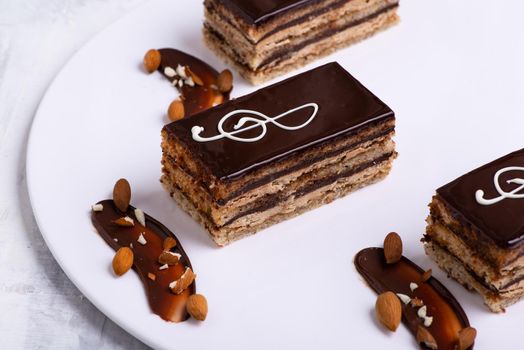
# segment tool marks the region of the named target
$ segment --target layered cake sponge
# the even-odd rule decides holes
[[[179,205],[205,227],[215,242],[221,246],[331,201],[359,188],[385,178],[396,155],[393,139],[395,120],[394,113],[339,65],[331,63],[193,116],[167,125],[162,131],[163,171],[161,181]]]
[[[524,149],[505,156],[475,170],[438,189],[430,205],[430,215],[427,220],[428,224],[426,234],[423,240],[426,252],[442,268],[452,277],[468,288],[480,293],[489,309],[494,312],[504,311],[506,307],[520,300],[524,295],[524,214]]]
[[[205,12],[204,35],[207,45],[218,54],[235,66],[242,76],[253,83],[257,84],[304,65],[320,57],[325,56],[338,49],[366,38],[395,24],[399,19],[397,14],[398,0],[204,0]]]

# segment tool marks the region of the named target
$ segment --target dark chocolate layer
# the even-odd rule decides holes
[[[222,21],[227,22],[231,26],[235,28],[238,32],[242,34],[244,38],[252,44],[255,45],[276,33],[286,29],[303,23],[304,22],[309,21],[312,17],[314,18],[322,15],[330,11],[336,10],[341,7],[347,4],[348,0],[341,0],[334,2],[328,7],[323,7],[316,10],[308,13],[300,17],[284,23],[278,26],[264,34],[259,40],[255,42],[246,35],[243,30],[239,28],[234,24],[232,20],[215,9],[216,4],[212,2],[206,2],[205,5],[207,10],[211,13],[215,13],[219,16]],[[388,10],[395,7],[398,7],[398,3],[387,6]],[[385,12],[382,8],[379,12]],[[341,30],[348,29],[346,27]]]
[[[513,170],[502,173],[497,182],[503,193],[509,193],[518,190],[524,182],[524,149],[510,154],[472,171],[437,190],[438,195],[452,210],[456,212],[454,216],[458,219],[477,228],[481,232],[502,248],[515,248],[522,243],[524,236],[524,189],[515,193],[523,198],[506,198],[489,205],[483,205],[477,201],[476,194],[479,190],[484,192],[483,198],[490,200],[501,197],[495,186],[495,175],[499,170],[509,167],[521,167],[521,170]]]
[[[297,152],[342,135],[353,133],[373,122],[394,118],[394,112],[354,78],[337,63],[330,63],[224,104],[203,112],[191,118],[178,121],[165,126],[165,130],[187,148],[194,160],[200,163],[203,168],[218,179],[225,180],[241,176],[248,171],[256,169],[274,161],[293,156]],[[293,109],[313,102],[319,106],[318,112],[311,122],[298,130],[286,130],[271,123],[264,124],[267,128],[265,135],[260,140],[253,142],[241,142],[224,138],[208,142],[198,142],[193,139],[191,131],[193,127],[201,126],[205,129],[200,136],[209,137],[217,135],[217,124],[228,113],[242,109],[254,110],[272,118]],[[310,107],[293,112],[278,121],[287,126],[296,126],[305,123],[314,112]],[[224,130],[233,131],[233,127],[243,115],[236,115],[224,122]],[[243,137],[255,137],[263,132],[259,126],[237,135]]]
[[[314,182],[301,188],[294,194],[292,196],[297,199],[306,195],[322,187],[327,186],[341,179],[354,175],[371,167],[385,162],[391,158],[394,154],[387,154],[359,166],[333,176],[328,177],[319,181]],[[237,215],[221,226],[231,225],[235,221],[243,217],[268,210],[276,206],[289,199],[289,196],[285,196],[278,192],[279,193],[269,194],[257,201],[258,205]],[[219,228],[214,223],[212,217],[204,212],[200,213],[207,218],[209,222],[213,224],[215,228]],[[178,185],[177,188],[189,202],[189,197]]]
[[[341,27],[331,27],[320,33],[291,47],[286,47],[280,50],[275,51],[274,53],[259,64],[256,70],[257,71],[263,70],[268,65],[281,61],[290,57],[300,50],[307,46],[332,36],[338,33],[366,22],[375,18],[388,11],[398,7],[398,4],[393,4],[385,7],[372,14],[348,23]],[[223,36],[208,24],[205,24],[206,29],[219,40],[223,42],[227,42]],[[236,62],[243,66],[248,67],[245,63],[241,62],[240,56],[235,50]]]
[[[192,268],[190,261],[181,244],[169,229],[149,215],[145,214],[146,226],[140,225],[135,215],[133,206],[129,206],[127,212],[121,212],[114,204],[113,200],[105,200],[98,203],[103,205],[103,210],[99,212],[92,212],[92,222],[99,234],[109,246],[116,251],[122,247],[133,246],[134,260],[133,267],[140,277],[146,290],[150,306],[152,311],[166,321],[179,322],[186,320],[189,316],[186,311],[185,306],[188,297],[196,292],[196,286],[195,281],[179,295],[174,294],[169,288],[169,284],[179,278],[184,272],[186,267]],[[179,263],[164,270],[159,270],[160,265],[157,260],[163,249],[163,242],[166,237],[174,238],[178,244],[171,251],[181,255]],[[128,227],[117,226],[114,221],[127,215],[134,220],[136,226]],[[147,241],[145,245],[140,244],[137,240],[142,233]],[[155,281],[148,277],[148,273],[155,274]]]
[[[299,9],[319,3],[324,0],[215,0],[220,2],[227,8],[244,19],[247,23],[259,25],[271,19],[276,16],[287,13],[290,11]]]
[[[378,294],[390,291],[421,299],[427,307],[427,313],[434,318],[430,326],[426,327],[436,340],[439,350],[454,350],[458,340],[458,331],[470,326],[469,321],[464,311],[458,302],[445,286],[433,277],[425,282],[421,281],[424,270],[405,257],[393,264],[386,264],[383,248],[367,248],[357,254],[354,261],[356,268],[372,289]],[[418,308],[403,304],[402,321],[415,336],[419,326],[423,326],[421,318],[417,314]],[[411,292],[410,285],[413,281],[419,287]]]

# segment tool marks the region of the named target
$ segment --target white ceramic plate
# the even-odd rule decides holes
[[[399,157],[387,180],[225,248],[216,248],[203,230],[176,206],[160,186],[160,130],[165,121],[165,109],[178,94],[159,74],[147,75],[141,69],[142,54],[151,47],[175,47],[200,57],[220,70],[226,67],[201,42],[202,1],[162,0],[149,2],[96,37],[71,59],[50,87],[38,110],[30,137],[27,170],[29,190],[37,222],[52,253],[71,280],[106,315],[147,344],[159,348],[194,349],[222,348],[237,349],[319,349],[416,348],[415,341],[403,326],[393,335],[382,331],[373,320],[374,294],[356,273],[352,261],[356,252],[364,247],[380,245],[385,234],[395,229],[404,237],[406,255],[427,268],[431,267],[462,303],[473,325],[479,329],[477,349],[493,349],[519,344],[524,315],[524,302],[511,308],[504,316],[487,313],[480,298],[447,279],[425,256],[419,240],[424,232],[428,204],[435,188],[477,166],[523,146],[524,106],[523,40],[522,1],[496,8],[489,1],[402,1],[400,26],[313,64],[310,68],[332,60],[337,60],[397,112],[397,138]],[[116,178],[129,178],[133,189],[133,203],[169,226],[184,244],[198,275],[198,290],[207,296],[210,307],[207,322],[166,323],[150,312],[141,283],[134,272],[116,279],[109,269],[113,253],[91,226],[89,214],[91,204],[109,196]],[[236,76],[235,97],[254,90]]]

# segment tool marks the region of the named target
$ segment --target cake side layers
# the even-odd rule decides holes
[[[204,8],[211,12],[216,12],[227,19],[236,28],[245,35],[248,40],[254,43],[258,42],[265,36],[280,29],[285,29],[289,23],[301,22],[306,18],[317,16],[355,0],[317,0],[313,2],[309,2],[307,6],[296,8],[271,19],[254,23],[254,21],[246,20],[245,16],[242,16],[235,8],[230,6],[223,0],[204,0]],[[251,3],[256,4],[256,2]]]
[[[332,11],[318,18],[309,18],[303,23],[292,26],[287,29],[273,34],[256,43],[252,43],[245,39],[242,32],[240,32],[224,20],[206,12],[206,19],[205,26],[209,32],[222,40],[225,46],[230,48],[231,55],[236,58],[239,63],[254,71],[260,70],[267,66],[271,66],[273,62],[278,61],[287,56],[292,52],[296,52],[309,45],[372,19],[389,10],[395,9],[398,5],[389,3],[384,0],[376,0],[377,4],[369,3],[367,8],[357,11],[351,6],[342,7],[336,11]]]
[[[440,222],[432,222],[432,218],[428,218],[428,225],[423,243],[432,243],[440,246],[462,263],[466,269],[475,275],[476,279],[487,288],[495,292],[509,291],[520,288],[519,284],[524,283],[524,268],[518,264],[512,264],[513,268],[507,267],[504,273],[494,268],[480,255],[473,249],[464,244],[464,242]]]
[[[327,56],[340,49],[365,39],[398,23],[399,19],[396,7],[360,21],[356,21],[336,30],[328,29],[317,37],[302,41],[298,46],[283,52],[279,52],[258,65],[257,70],[253,70],[240,55],[236,53],[234,48],[226,42],[224,37],[212,30],[208,26],[204,27],[204,37],[206,45],[220,57],[233,66],[247,80],[254,84],[258,84],[303,66],[317,59]]]
[[[344,19],[346,23],[367,17],[389,7],[398,6],[398,0],[355,0],[349,1],[345,0],[338,1],[335,6],[326,6],[316,9],[299,18],[284,18],[278,22],[273,30],[262,32],[259,29],[256,37],[250,36],[250,31],[237,22],[232,14],[214,5],[205,7],[205,24],[232,42],[240,55],[244,47],[260,53],[272,45],[280,47],[291,42],[296,43],[295,38],[306,37],[313,37],[321,30],[329,26],[341,26],[337,20]]]
[[[238,217],[259,207],[274,204],[307,187],[316,182],[342,174],[375,161],[385,156],[389,156],[395,152],[395,145],[390,137],[385,136],[380,139],[368,142],[331,157],[326,157],[304,168],[298,169],[278,178],[267,184],[248,191],[222,205],[217,203],[214,199],[202,186],[199,181],[183,171],[176,163],[169,159],[163,161],[164,165],[163,182],[169,182],[175,185],[193,204],[199,210],[206,213],[216,225],[222,225]]]
[[[462,226],[456,222],[456,213],[442,204],[437,194],[431,204],[431,213],[427,220],[428,224],[423,240],[424,244],[437,245],[462,264],[465,269],[481,284],[487,289],[495,293],[510,293],[523,287],[524,283],[524,258],[521,251],[499,248],[495,243],[487,244],[483,238],[482,243],[477,240],[478,236],[471,228]]]
[[[481,295],[486,305],[493,312],[504,312],[506,308],[516,303],[524,297],[524,286],[520,284],[519,288],[506,293],[504,292],[495,292],[489,289],[473,274],[454,256],[434,242],[429,242],[424,245],[425,253],[438,264],[437,265],[451,277],[468,289],[473,290]]]
[[[177,186],[176,182],[172,182],[167,176],[162,177],[162,182],[176,188],[193,206],[207,217],[210,223],[217,228],[227,226],[241,226],[246,216],[257,215],[261,213],[278,207],[283,203],[291,201],[295,198],[303,196],[319,188],[333,183],[343,178],[349,177],[377,164],[382,163],[387,160],[396,158],[396,154],[385,154],[371,161],[349,169],[342,165],[339,167],[322,169],[321,174],[311,173],[302,176],[307,180],[304,182],[300,179],[292,183],[289,188],[282,192],[264,196],[249,207],[233,213],[229,216],[220,218],[219,222],[215,221],[210,212],[200,210],[197,203]],[[234,211],[235,207],[231,210],[226,206],[223,210],[227,213],[228,211]]]
[[[440,195],[436,195],[430,205],[430,214],[432,223],[439,223],[452,232],[468,247],[473,250],[490,266],[495,270],[502,274],[524,264],[524,247],[520,247],[513,249],[502,248],[494,241],[479,230],[476,226],[469,224],[463,215],[445,202]]]
[[[162,183],[166,189],[181,207],[205,228],[215,242],[220,246],[226,245],[234,241],[253,234],[263,229],[280,222],[299,215],[307,211],[331,202],[336,199],[344,196],[351,192],[385,178],[391,169],[392,163],[396,155],[392,155],[391,157],[349,176],[340,178],[307,193],[302,193],[297,197],[293,197],[279,205],[265,211],[248,215],[230,225],[216,227],[206,215],[195,208],[189,199],[176,188],[170,187],[170,183]]]
[[[385,138],[391,138],[394,134],[395,120],[391,118],[385,121],[372,123],[358,130],[353,131],[346,135],[341,135],[335,138],[296,152],[293,155],[265,165],[253,171],[248,172],[243,176],[224,181],[214,177],[201,167],[199,162],[192,158],[189,150],[175,138],[164,131],[162,144],[163,156],[167,159],[171,158],[182,171],[190,176],[205,192],[200,196],[209,196],[219,205],[223,205],[244,195],[250,195],[249,191],[271,184],[293,172],[309,167],[322,160],[338,156],[342,153],[354,148],[358,148],[366,144],[380,141]],[[280,183],[280,188],[286,183]],[[183,180],[185,175],[181,174]]]

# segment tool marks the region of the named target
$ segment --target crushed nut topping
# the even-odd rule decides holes
[[[164,72],[164,74],[168,77],[172,78],[176,76],[177,73],[176,72],[173,68],[169,67],[165,67]]]
[[[115,224],[119,226],[126,227],[130,227],[134,226],[134,222],[133,219],[127,216],[126,217],[122,217],[114,221]]]
[[[428,316],[424,318],[424,326],[427,327],[431,326],[431,325],[433,321],[433,317],[432,316]]]
[[[195,86],[195,84],[192,78],[190,77],[186,79],[185,82],[188,86],[193,87]]]
[[[96,204],[92,206],[92,210],[95,212],[99,212],[103,211],[103,205],[101,204]]]
[[[416,283],[411,282],[410,284],[410,288],[412,292],[419,287],[418,286]]]
[[[178,294],[182,293],[184,290],[192,284],[196,276],[191,269],[192,268],[186,267],[185,271],[180,278],[174,281],[169,284],[169,287],[173,293]]]
[[[186,72],[185,67],[178,65],[176,69],[176,73],[183,79],[187,79],[188,78]]]
[[[412,307],[420,307],[424,305],[423,301],[420,299],[416,297],[412,299],[410,304],[411,304]]]
[[[427,315],[427,308],[426,306],[422,306],[417,312],[417,315],[421,318],[425,318]]]
[[[411,299],[410,297],[404,294],[397,293],[396,295],[397,295],[402,302],[406,305],[410,303]]]
[[[168,251],[173,248],[176,247],[177,243],[175,239],[171,237],[166,237],[163,243],[163,250],[164,250]]]
[[[185,69],[187,74],[192,80],[196,85],[203,86],[204,84],[204,83],[200,77],[195,73],[191,70],[189,66],[186,66]]]
[[[137,240],[140,244],[144,245],[147,244],[147,241],[144,236],[144,232],[143,234],[142,232]]]
[[[140,209],[139,210],[138,208],[134,210],[134,213],[138,222],[143,226],[145,227],[146,225],[145,220],[145,216],[144,212]]]
[[[176,265],[180,260],[182,256],[180,254],[169,251],[163,251],[160,255],[157,261],[161,264]]]

